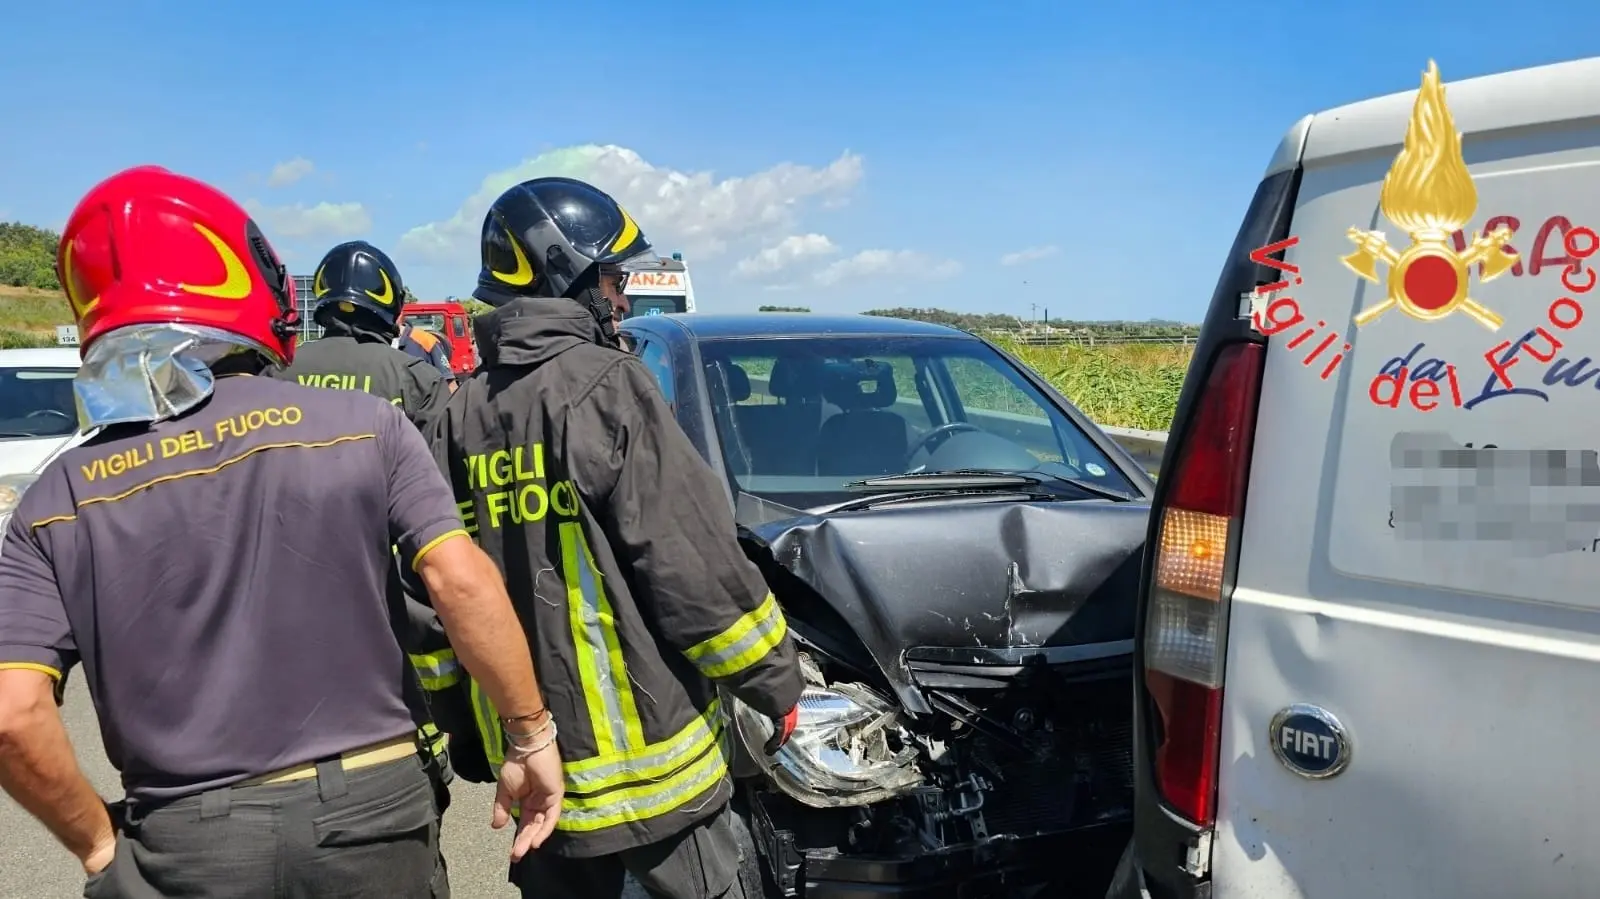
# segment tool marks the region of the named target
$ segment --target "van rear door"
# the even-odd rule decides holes
[[[1449,84],[1448,97],[1478,198],[1458,248],[1489,227],[1509,226],[1517,264],[1485,284],[1474,266],[1467,294],[1480,305],[1425,322],[1392,307],[1356,328],[1351,319],[1385,299],[1385,287],[1359,278],[1340,259],[1356,251],[1349,230],[1383,231],[1390,248],[1404,252],[1413,239],[1379,210],[1380,186],[1399,152],[1417,93],[1395,95],[1320,114],[1310,124],[1284,261],[1297,267],[1262,319],[1268,337],[1227,626],[1214,835],[1209,870],[1215,897],[1573,897],[1600,892],[1600,792],[1591,748],[1600,737],[1600,466],[1600,291],[1574,291],[1591,283],[1593,238],[1576,229],[1600,224],[1600,59]],[[1425,265],[1406,281],[1419,293],[1442,288]],[[1418,167],[1419,177],[1450,167],[1440,155]]]

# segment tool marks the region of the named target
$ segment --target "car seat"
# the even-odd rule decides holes
[[[747,475],[753,472],[753,461],[738,413],[743,407],[736,405],[751,396],[751,387],[748,373],[740,366],[730,360],[713,360],[706,365],[711,408],[715,420],[725,466],[735,475]]]
[[[825,382],[824,397],[843,411],[821,423],[818,441],[817,473],[825,475],[857,475],[868,476],[900,473],[908,452],[907,423],[902,416],[888,410],[897,399],[892,366],[868,360],[845,371],[831,373]]]
[[[767,475],[814,475],[818,433],[822,417],[822,363],[814,357],[789,356],[776,359],[769,377],[767,393],[780,401],[776,404],[753,404],[734,407],[741,434],[751,453],[753,473]]]

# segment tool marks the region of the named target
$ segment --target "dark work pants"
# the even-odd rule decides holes
[[[90,899],[418,899],[449,896],[438,843],[440,821],[434,787],[418,757],[346,771],[336,761],[319,764],[317,778],[272,785],[224,788],[158,805],[133,805],[124,813],[112,866],[88,880],[83,894]]]
[[[620,899],[626,874],[631,874],[653,899],[761,899],[757,896],[746,896],[739,879],[740,849],[730,822],[731,812],[726,806],[717,815],[665,840],[612,855],[589,858],[568,858],[533,851],[513,868],[512,881],[518,885],[524,899]]]

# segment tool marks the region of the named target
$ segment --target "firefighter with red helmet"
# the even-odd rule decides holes
[[[296,316],[291,281],[265,237],[241,207],[212,187],[158,167],[136,167],[91,189],[70,216],[58,249],[58,272],[80,330],[83,363],[74,385],[83,426],[99,432],[49,465],[23,496],[6,526],[0,560],[0,785],[82,861],[90,896],[433,897],[448,894],[438,862],[435,798],[404,692],[408,669],[392,625],[386,585],[394,545],[425,585],[451,636],[456,657],[506,717],[501,727],[513,736],[496,799],[496,827],[520,804],[522,818],[513,856],[542,841],[557,821],[562,785],[553,727],[499,572],[466,535],[453,497],[420,435],[389,402],[355,391],[315,390],[254,375],[294,357]],[[57,710],[56,683],[81,664],[108,756],[121,775],[126,797],[109,808],[81,775]]]
[[[434,451],[451,476],[468,530],[500,566],[535,653],[551,707],[561,719],[566,790],[561,819],[549,844],[518,862],[511,875],[526,896],[547,899],[617,899],[627,872],[660,899],[737,899],[746,895],[729,801],[733,790],[718,690],[726,691],[775,721],[771,753],[792,733],[804,682],[783,614],[759,571],[741,552],[726,491],[673,418],[652,376],[637,358],[619,350],[616,311],[629,272],[655,259],[641,229],[614,199],[589,184],[566,178],[539,178],[514,186],[492,204],[482,228],[482,269],[475,297],[498,308],[474,322],[484,364],[457,389],[434,426]],[[476,696],[481,744],[495,764],[507,739],[497,732],[495,704]],[[458,772],[468,777],[461,752],[452,749]]]

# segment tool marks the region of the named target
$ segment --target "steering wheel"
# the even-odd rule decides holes
[[[55,409],[41,409],[29,413],[23,417],[28,418],[40,417],[50,415],[57,416],[76,425],[76,419],[72,416]]]
[[[912,459],[919,452],[926,448],[931,452],[931,446],[935,441],[963,431],[982,431],[982,429],[970,423],[962,421],[953,421],[937,427],[929,431],[916,441],[907,454],[902,467],[909,467]]]

